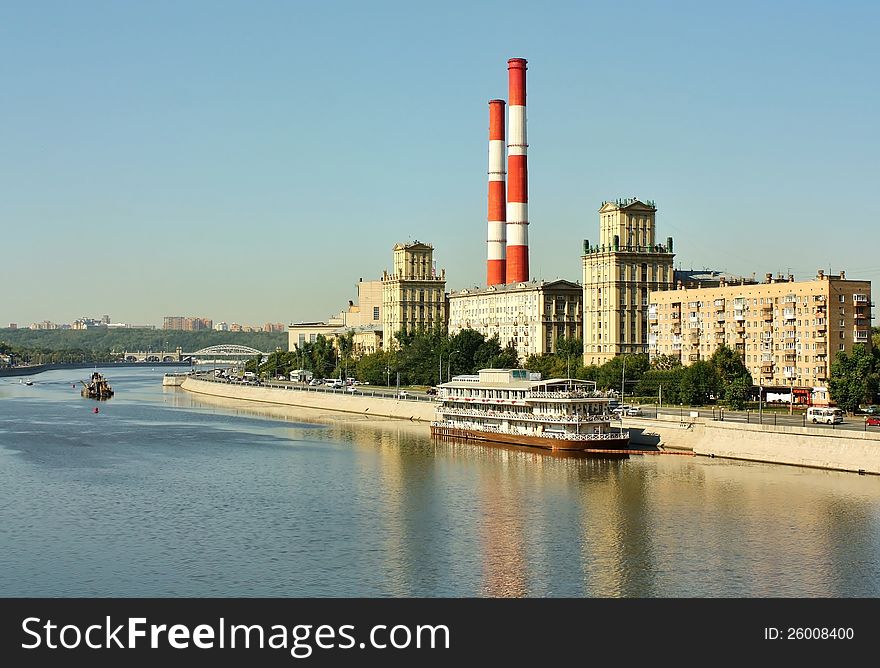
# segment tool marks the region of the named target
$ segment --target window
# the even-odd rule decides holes
[[[373,319],[375,320],[379,320],[380,314],[380,307],[376,306],[374,307],[373,308]]]

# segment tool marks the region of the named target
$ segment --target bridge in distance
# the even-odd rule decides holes
[[[125,362],[181,362],[196,363],[200,360],[217,361],[242,361],[248,359],[252,359],[257,355],[261,355],[264,360],[269,354],[250,347],[231,344],[225,344],[207,347],[191,353],[185,352],[178,346],[174,352],[164,351],[139,351],[131,352],[127,351],[122,354]]]

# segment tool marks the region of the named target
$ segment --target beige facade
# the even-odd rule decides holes
[[[382,281],[365,281],[361,278],[357,285],[357,304],[350,300],[347,308],[329,320],[349,328],[356,328],[382,324],[382,309],[383,287]]]
[[[463,329],[472,329],[483,334],[488,339],[497,334],[502,347],[513,342],[521,360],[532,354],[554,353],[557,339],[563,336],[569,338],[581,337],[583,287],[577,283],[563,280],[517,283],[454,291],[449,294],[449,333],[453,335]]]
[[[827,380],[835,355],[840,351],[850,351],[857,342],[871,347],[871,298],[869,281],[847,280],[843,271],[837,276],[829,276],[820,270],[814,280],[794,281],[794,277],[775,277],[767,273],[764,283],[749,285],[723,285],[716,288],[680,289],[651,293],[648,315],[650,324],[649,347],[651,356],[674,355],[686,365],[700,359],[708,359],[722,342],[740,353],[756,385],[811,389],[813,402],[827,403]]]
[[[656,207],[653,202],[631,199],[604,202],[599,210],[600,224],[600,244],[593,246],[585,239],[583,259],[583,332],[585,365],[601,365],[620,353],[648,353],[648,325],[647,314],[649,293],[674,287],[672,238],[668,236],[666,245],[656,243]]]
[[[323,322],[302,322],[298,323],[293,323],[288,326],[288,351],[301,350],[306,343],[314,343],[318,335],[322,335],[326,338],[330,339],[335,337],[335,333],[339,328],[339,324],[334,324]]]
[[[447,324],[445,289],[445,269],[437,275],[433,261],[433,246],[416,241],[410,244],[396,244],[393,249],[393,272],[385,271],[381,280],[382,288],[382,305],[383,345],[387,348],[391,346],[396,333],[402,330],[410,332],[443,327]]]

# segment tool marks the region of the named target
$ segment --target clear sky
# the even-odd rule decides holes
[[[110,315],[111,321],[160,325],[164,315],[190,315],[246,324],[324,319],[356,297],[355,283],[381,277],[396,241],[430,241],[450,291],[485,282],[488,99],[507,97],[507,58],[527,58],[531,275],[537,278],[581,280],[581,241],[598,239],[598,208],[603,200],[630,196],[656,200],[659,237],[674,236],[677,268],[712,268],[745,275],[783,272],[810,279],[819,267],[879,284],[880,82],[880,2],[871,1],[603,2],[253,2],[239,1],[0,2],[0,325]]]

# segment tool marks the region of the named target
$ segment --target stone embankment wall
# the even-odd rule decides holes
[[[765,425],[715,421],[698,418],[676,420],[626,418],[623,425],[631,429],[633,444],[659,444],[668,449],[691,450],[698,455],[876,474],[880,474],[880,433],[838,429],[826,425],[802,427]]]
[[[875,474],[880,474],[880,433],[833,429],[829,426],[795,427],[714,421],[702,418],[668,419],[626,418],[622,426],[631,429],[632,445],[658,445],[666,449],[690,450],[698,455]],[[434,419],[434,403],[328,392],[316,392],[222,383],[187,378],[182,385],[183,389],[195,393],[226,398],[409,420],[426,424]]]
[[[274,404],[320,409],[374,416],[395,418],[428,423],[434,419],[434,402],[368,396],[364,393],[330,392],[318,392],[295,388],[288,389],[284,388],[254,386],[206,381],[191,377],[183,381],[182,389],[198,394]]]

